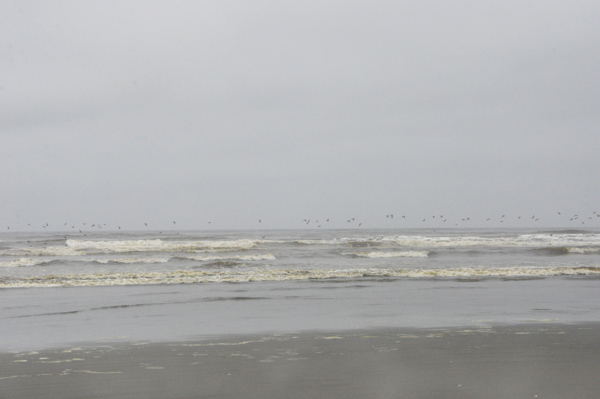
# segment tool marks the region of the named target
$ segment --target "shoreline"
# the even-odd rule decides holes
[[[596,377],[600,374],[600,323],[579,323],[573,324],[538,323],[528,324],[439,328],[384,328],[343,331],[318,331],[297,333],[233,335],[200,340],[186,340],[167,342],[98,342],[30,352],[0,353],[0,396],[14,398],[38,397],[55,398],[152,398],[187,397],[259,398],[272,397],[301,398],[315,397],[350,398],[424,397],[433,398],[465,398],[472,397],[501,398],[597,398],[599,390]]]

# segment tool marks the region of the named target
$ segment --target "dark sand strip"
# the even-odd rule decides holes
[[[6,353],[0,355],[0,398],[248,398],[364,398],[595,398],[600,397],[600,324],[559,325],[554,323],[486,328],[422,330],[410,329],[387,329],[333,333],[318,332],[293,334],[244,336],[193,342],[116,344],[111,346],[98,344],[36,352]]]

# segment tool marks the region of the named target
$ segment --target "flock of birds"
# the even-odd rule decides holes
[[[107,224],[96,223],[92,224],[81,223],[83,224],[77,227],[73,224],[65,223],[60,228],[66,228],[77,229],[78,233],[85,235],[86,230],[107,228]],[[600,213],[594,211],[591,215],[581,216],[577,214],[568,217],[570,222],[575,222],[584,225],[586,221],[594,220],[596,218],[600,218]],[[441,215],[433,215],[422,219],[421,224],[429,220],[438,222],[438,226],[444,227],[443,223],[448,222],[448,217]],[[303,223],[306,227],[312,223],[311,227],[321,228],[326,224],[330,223],[330,217],[323,222],[319,222],[319,220],[303,219]],[[362,226],[363,222],[358,221],[353,217],[347,219],[344,223],[349,223],[351,227],[357,228]],[[473,222],[470,217],[465,217],[458,220],[450,221],[449,226],[454,222],[454,226],[458,226],[461,222]],[[494,221],[502,223],[511,219],[504,214]],[[541,219],[535,215],[525,217],[536,223]],[[50,229],[50,225],[46,222],[40,226],[44,229]],[[391,219],[395,218],[395,214],[386,214],[384,218]],[[512,219],[517,220],[526,219],[521,216],[513,216]],[[407,219],[406,215],[401,215],[397,219]],[[564,219],[562,212],[558,211],[557,214]],[[484,222],[490,222],[493,218],[487,218]],[[144,222],[145,229],[149,227],[147,222]],[[120,225],[116,225],[118,231],[122,229]],[[258,223],[262,223],[262,219],[257,219]],[[172,221],[173,225],[177,225],[177,221]],[[35,227],[28,223],[27,224],[30,228]],[[7,230],[11,230],[11,226],[7,226]],[[209,220],[207,224],[213,224]],[[161,230],[159,233],[162,234]]]
[[[431,220],[436,219],[442,223],[446,223],[449,219],[443,215],[431,215]],[[587,216],[589,220],[593,220],[595,215],[595,217],[600,217],[600,213],[593,211],[591,216]],[[570,221],[579,221],[580,216],[576,214],[569,218]],[[507,220],[506,215],[502,215],[498,220],[502,223]],[[466,218],[461,218],[460,222],[467,222],[471,221],[471,217],[464,217]],[[540,219],[533,214],[530,219],[537,223]],[[386,214],[385,217],[390,219],[394,219],[394,214]],[[351,218],[345,221],[349,223],[355,222],[356,218]],[[303,219],[303,221],[307,226],[311,221],[311,219]],[[521,220],[523,216],[516,216],[516,220]],[[423,218],[421,222],[427,222],[429,218]],[[402,219],[406,219],[406,214],[399,217]],[[484,221],[488,222],[492,220],[492,218],[488,218]],[[316,228],[321,228],[323,224],[319,224]],[[562,212],[557,211],[557,214],[562,216]],[[585,220],[581,220],[581,224],[585,224]],[[358,227],[362,226],[362,222],[358,223]],[[314,220],[314,223],[319,223],[319,220]],[[330,219],[326,219],[326,223],[330,221]],[[458,222],[453,225],[458,226]]]

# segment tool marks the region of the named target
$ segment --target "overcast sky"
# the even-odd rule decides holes
[[[305,228],[302,219],[330,219],[330,227],[348,227],[346,220],[353,217],[365,227],[425,226],[421,219],[442,214],[452,222],[469,217],[473,226],[582,226],[563,216],[584,215],[590,226],[600,223],[586,218],[600,208],[600,4],[596,1],[163,1],[0,1],[0,227],[16,230],[83,222],[142,229],[144,222],[158,229],[176,226],[183,229],[226,228]]]

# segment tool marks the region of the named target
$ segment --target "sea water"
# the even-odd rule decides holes
[[[106,340],[173,340],[229,334],[384,327],[437,327],[494,323],[600,321],[600,230],[461,229],[367,230],[332,230],[113,232],[63,235],[59,233],[4,233],[0,238],[0,349],[27,349],[61,345],[74,342]]]

